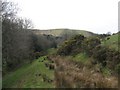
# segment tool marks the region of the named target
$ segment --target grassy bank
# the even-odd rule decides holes
[[[42,57],[36,60],[30,64],[25,65],[23,66],[19,69],[13,72],[12,72],[4,77],[3,78],[3,89],[4,87],[7,88],[53,88],[54,86],[53,82],[51,83],[43,81],[43,76],[45,76],[51,79],[54,79],[54,72],[53,70],[49,70],[46,66],[45,68],[44,62],[47,61],[49,60],[47,60],[43,61],[44,57]]]

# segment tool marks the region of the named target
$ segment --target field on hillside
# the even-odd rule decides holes
[[[82,34],[86,36],[86,37],[91,36],[96,34],[93,33],[88,31],[82,30],[66,29],[52,29],[48,30],[33,30],[34,33],[39,34],[44,34],[56,36],[60,36],[65,34],[70,35]]]
[[[114,34],[116,35],[112,35],[110,36],[105,38],[105,40],[103,40],[102,44],[111,48],[118,50],[118,43],[120,38],[120,34]]]

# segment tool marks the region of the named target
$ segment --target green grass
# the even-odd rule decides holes
[[[17,70],[13,72],[12,72],[9,74],[3,77],[3,88],[8,88],[6,87],[11,88],[53,88],[54,86],[54,84],[53,83],[43,82],[43,80],[42,76],[37,76],[35,75],[41,73],[43,76],[43,74],[47,75],[47,77],[51,78],[49,79],[54,79],[54,72],[53,70],[49,70],[49,69],[45,67],[44,62],[38,62],[42,60],[43,60],[44,57],[42,57],[38,59],[33,62],[32,64],[28,64],[23,66]]]
[[[57,52],[55,48],[51,48],[47,50],[47,51],[49,55],[53,54],[57,54],[55,53]]]
[[[118,50],[118,38],[120,38],[120,35],[116,34],[108,37],[111,39],[107,40],[107,37],[104,41],[103,39],[102,45],[104,45],[114,49]]]
[[[84,53],[81,53],[77,54],[73,59],[75,60],[73,61],[85,63],[88,59],[88,56]]]

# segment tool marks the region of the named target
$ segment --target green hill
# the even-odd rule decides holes
[[[88,31],[82,30],[68,29],[56,29],[42,30],[35,30],[37,29],[31,31],[35,32],[33,33],[40,34],[44,34],[56,36],[61,36],[66,34],[70,36],[72,35],[81,34],[82,34],[87,37],[89,36],[96,35],[93,33]]]
[[[103,40],[102,44],[111,48],[113,48],[117,50],[118,50],[118,40],[119,42],[118,38],[120,38],[120,33],[118,34],[112,35],[107,37]]]

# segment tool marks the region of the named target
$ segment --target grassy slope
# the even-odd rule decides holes
[[[91,32],[83,30],[79,30],[69,29],[51,29],[49,30],[33,30],[35,33],[40,34],[50,34],[55,36],[59,36],[67,33],[68,34],[74,34],[72,35],[77,34],[82,34],[86,36],[88,36],[95,35]]]
[[[40,74],[38,73],[45,74],[50,78],[53,79],[54,77],[54,72],[53,70],[49,70],[49,69],[45,67],[44,62],[40,62],[38,61],[43,59],[43,57],[42,57],[36,60],[31,64],[24,65],[24,66],[14,72],[11,73],[7,75],[3,78],[3,87],[7,87],[20,88],[50,88],[54,87],[53,83],[43,82],[42,76],[37,76],[34,74]]]
[[[3,87],[15,87],[19,88],[17,87],[21,88],[19,87],[26,88],[33,88],[31,87],[38,88],[47,88],[54,87],[54,84],[52,83],[43,82],[42,79],[42,77],[40,76],[35,76],[36,73],[40,73],[45,74],[48,76],[50,77],[48,78],[54,78],[54,71],[50,70],[46,68],[43,62],[39,62],[37,61],[42,60],[42,58],[38,58],[40,59],[36,60],[31,64],[26,65],[22,67],[14,72],[8,75],[3,78]],[[109,47],[118,49],[118,34],[110,36],[110,39],[102,42],[103,45],[109,46]],[[85,55],[86,54],[81,53],[79,54],[78,54],[73,58],[74,57],[69,57],[78,62],[81,62],[85,64],[85,62],[88,66],[90,63],[88,62],[90,58]],[[54,50],[52,49],[50,49],[49,52],[54,53]],[[106,69],[104,71],[106,74]]]
[[[120,36],[120,35],[116,34],[108,37],[111,39],[107,40],[107,37],[102,43],[102,44],[111,48],[113,48],[117,50],[118,50],[118,39]]]

